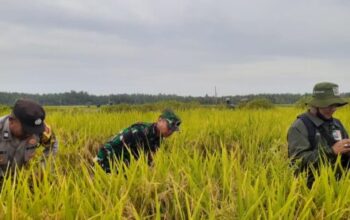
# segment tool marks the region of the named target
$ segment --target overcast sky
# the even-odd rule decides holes
[[[81,90],[94,94],[140,93],[155,94],[159,93],[201,96],[206,94],[213,95],[215,86],[219,95],[231,95],[257,93],[300,93],[311,92],[313,85],[320,81],[330,81],[340,84],[340,92],[350,92],[350,1],[345,0],[211,0],[72,0],[0,0],[0,91],[11,91],[37,93],[48,93]]]

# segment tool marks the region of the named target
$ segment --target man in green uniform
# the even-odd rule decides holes
[[[49,125],[45,124],[44,120],[45,118],[45,111],[40,105],[33,101],[26,99],[19,99],[14,106],[11,114],[4,116],[0,118],[0,180],[5,176],[6,172],[11,173],[17,168],[20,168],[29,163],[30,160],[34,157],[36,149],[40,145],[44,147],[44,156],[47,157],[51,154],[56,154],[58,147],[58,143]],[[45,158],[43,158],[43,163],[45,162]]]
[[[137,160],[140,156],[140,152],[144,152],[147,157],[149,165],[153,160],[153,155],[158,149],[163,138],[169,137],[174,131],[178,131],[182,120],[170,109],[164,110],[155,123],[136,123],[123,130],[111,140],[104,144],[99,150],[97,156],[97,161],[102,168],[109,174],[111,170],[110,165],[113,164],[114,159],[121,160],[128,165],[132,156]]]
[[[311,187],[314,180],[313,176],[309,169],[311,167],[317,168],[321,161],[328,162],[332,164],[336,162],[337,156],[341,155],[341,162],[343,166],[348,166],[350,159],[350,142],[348,134],[341,122],[337,119],[333,118],[333,115],[338,108],[347,104],[347,102],[340,97],[339,92],[338,85],[327,82],[319,83],[314,86],[312,99],[309,103],[309,108],[307,112],[298,116],[296,120],[289,129],[288,134],[288,155],[293,164],[297,166],[297,173],[304,171],[309,171],[308,186]]]

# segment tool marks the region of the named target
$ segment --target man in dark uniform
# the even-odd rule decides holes
[[[54,134],[49,125],[45,124],[45,112],[42,106],[31,100],[25,99],[19,99],[14,106],[11,114],[4,116],[0,118],[0,178],[3,178],[6,172],[13,172],[17,167],[20,168],[28,163],[34,157],[36,149],[40,145],[44,147],[44,156],[47,157],[51,154],[56,154],[58,147],[58,143]],[[45,157],[41,162],[45,163]]]
[[[140,156],[140,152],[144,152],[147,157],[149,165],[153,160],[153,155],[158,149],[162,140],[170,136],[174,131],[178,131],[182,120],[170,109],[165,109],[159,117],[157,122],[153,123],[136,123],[123,130],[111,140],[104,144],[99,150],[97,156],[97,161],[104,170],[109,174],[111,170],[109,165],[113,163],[113,159],[121,160],[128,165],[132,156],[137,160]]]
[[[310,170],[311,167],[317,168],[321,161],[333,164],[334,165],[339,154],[341,157],[341,162],[343,166],[349,166],[350,156],[350,142],[348,134],[341,122],[337,119],[333,118],[333,115],[338,108],[347,104],[347,102],[340,97],[338,87],[339,86],[333,83],[326,82],[322,83],[319,83],[314,86],[312,99],[309,103],[309,108],[307,112],[299,116],[289,129],[288,134],[288,155],[291,160],[292,164],[297,166],[297,173],[304,171],[308,171],[308,186],[311,187],[314,180],[314,177]]]

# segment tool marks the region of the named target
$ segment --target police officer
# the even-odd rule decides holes
[[[338,108],[347,104],[347,102],[340,97],[338,85],[328,82],[322,82],[324,83],[319,83],[314,86],[312,99],[309,103],[309,108],[307,112],[298,116],[296,120],[289,129],[288,134],[288,155],[291,160],[292,164],[296,165],[298,173],[302,171],[308,171],[308,186],[311,187],[314,180],[314,176],[310,170],[311,167],[317,168],[320,162],[323,161],[334,165],[339,154],[341,157],[341,162],[343,166],[348,166],[350,151],[350,142],[348,134],[341,122],[337,119],[333,118],[333,115]]]
[[[182,120],[170,109],[164,110],[155,123],[136,123],[123,130],[111,140],[104,144],[99,150],[97,156],[97,161],[106,172],[110,174],[110,164],[115,159],[121,160],[125,163],[129,165],[131,157],[138,159],[142,150],[147,157],[149,165],[153,160],[153,155],[158,149],[162,140],[172,135],[174,131],[178,131]]]
[[[58,147],[58,143],[49,125],[45,124],[45,112],[42,106],[31,100],[25,99],[19,99],[15,103],[11,114],[4,116],[0,118],[0,178],[4,177],[6,172],[13,172],[16,167],[20,168],[28,163],[33,157],[38,146],[40,145],[44,146],[44,154],[46,158],[51,154],[56,154]]]

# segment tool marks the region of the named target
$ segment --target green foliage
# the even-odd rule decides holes
[[[168,138],[155,156],[155,164],[150,168],[144,159],[132,162],[130,167],[123,169],[118,165],[119,173],[106,174],[98,166],[92,167],[90,162],[100,145],[123,128],[137,121],[154,121],[160,112],[126,111],[109,113],[103,112],[96,108],[54,108],[50,107],[47,122],[53,127],[60,141],[60,150],[54,163],[49,161],[46,169],[40,170],[39,158],[33,161],[30,166],[17,172],[16,177],[5,179],[0,195],[0,219],[346,219],[350,218],[350,173],[346,173],[339,181],[335,181],[333,167],[323,166],[311,190],[307,189],[305,176],[294,176],[287,157],[286,132],[301,110],[294,108],[277,108],[265,110],[238,110],[203,108],[185,110],[177,112],[183,120],[181,131]],[[350,127],[349,107],[338,109],[336,117],[341,119],[345,127]]]
[[[0,112],[5,111],[11,111],[11,110],[10,106],[4,105],[0,105]]]
[[[218,97],[210,96],[208,95],[195,97],[191,96],[184,96],[161,94],[156,95],[142,94],[116,94],[95,96],[82,91],[79,92],[75,91],[68,92],[51,94],[36,94],[16,93],[0,92],[0,104],[12,105],[16,99],[25,97],[35,100],[44,105],[55,105],[53,106],[62,105],[66,106],[79,105],[84,105],[88,106],[97,105],[120,104],[124,103],[129,104],[143,104],[174,100],[187,103],[193,102],[197,102],[203,105],[215,105],[220,103],[224,103],[228,98],[232,104],[238,104],[242,99],[246,99],[250,100],[254,99],[265,98],[276,104],[293,104],[302,96],[299,94],[271,94],[241,95]],[[343,97],[350,97],[350,93],[346,93]]]
[[[304,96],[303,96],[294,104],[296,108],[306,109],[307,108],[307,104],[310,100],[311,102],[312,96],[310,95],[306,95]]]
[[[269,100],[264,98],[257,98],[259,99],[254,99],[249,101],[241,102],[240,102],[238,106],[239,108],[250,109],[270,109],[274,107],[273,103]]]
[[[122,104],[114,105],[102,106],[101,109],[102,112],[110,113],[112,112],[133,111],[140,111],[144,112],[149,111],[161,111],[167,108],[170,108],[176,110],[185,110],[197,108],[201,107],[199,103],[198,102],[194,102],[186,103],[175,101],[164,101],[162,102],[152,103],[137,105],[129,105],[124,103]]]
[[[60,105],[62,106],[83,105],[90,106],[95,105],[99,105],[120,104],[125,103],[134,105],[139,104],[143,104],[161,102],[165,102],[173,100],[180,102],[190,103],[193,102],[204,104],[217,104],[217,98],[207,95],[203,97],[184,96],[172,95],[160,94],[156,95],[140,94],[118,94],[104,95],[98,96],[89,94],[86,92],[81,92],[71,91],[69,92],[54,94],[37,94],[15,93],[0,92],[0,104],[5,104],[12,105],[17,99],[22,98],[29,98],[35,100],[40,103],[44,105],[52,105],[56,106]]]
[[[349,103],[350,103],[350,98],[343,98]],[[348,105],[349,105],[349,104],[348,103]]]

